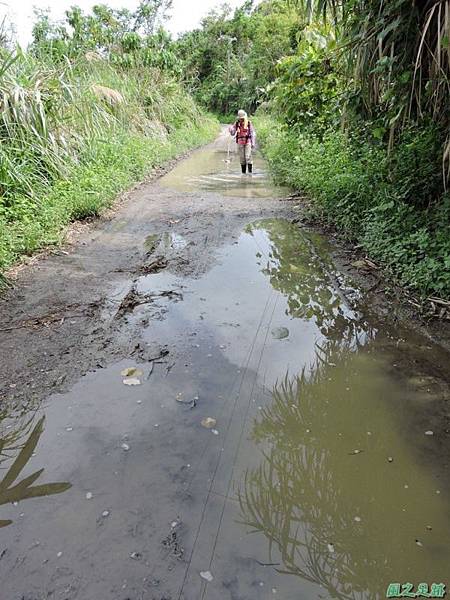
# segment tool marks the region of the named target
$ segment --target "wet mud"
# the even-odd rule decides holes
[[[149,185],[105,227],[67,255],[51,258],[18,284],[1,308],[16,329],[4,332],[1,346],[4,357],[0,433],[0,598],[11,600],[54,598],[91,600],[358,599],[384,599],[389,583],[446,583],[450,561],[449,459],[449,361],[442,349],[414,331],[382,322],[353,281],[334,266],[326,239],[293,224],[289,204],[277,200],[284,192],[270,182],[260,157],[255,165],[261,181],[239,176],[223,137],[214,145],[195,153],[157,184]],[[55,318],[38,321],[45,312]]]

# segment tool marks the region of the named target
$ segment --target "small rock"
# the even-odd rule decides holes
[[[214,428],[217,422],[217,420],[208,416],[201,421],[201,425],[206,428],[209,429],[210,429]]]
[[[107,510],[106,510],[102,512],[102,516],[103,518],[107,518],[110,514],[111,513]]]
[[[89,500],[93,498],[93,496],[92,492],[87,492],[86,495],[86,499]]]
[[[212,429],[211,432],[215,435],[219,435],[219,431],[215,429]]]
[[[142,557],[141,553],[137,552],[133,552],[130,554],[130,558],[134,560],[140,560]]]
[[[388,457],[387,459],[389,463],[392,463],[394,461],[393,457]]]
[[[426,432],[425,430],[425,435],[429,436],[433,436],[434,434],[435,433],[431,430],[427,430]]]
[[[272,333],[273,338],[278,339],[284,339],[288,337],[289,337],[289,330],[285,327],[277,327],[279,328],[274,328],[271,333]]]
[[[356,522],[361,522],[361,517],[357,516],[355,516],[354,519]]]
[[[334,545],[332,543],[328,543],[327,546],[328,550],[330,553],[334,553],[335,551]]]
[[[61,557],[63,553],[61,551],[57,553],[57,558],[60,558]]]
[[[204,579],[209,582],[212,582],[213,580],[213,576],[210,571],[203,571],[201,572],[200,573],[200,577]]]
[[[128,451],[130,450],[130,446],[128,444],[124,443],[121,446],[121,447],[124,451]]]
[[[415,541],[416,545],[417,545],[421,547],[423,546],[422,542],[420,540],[416,539]]]

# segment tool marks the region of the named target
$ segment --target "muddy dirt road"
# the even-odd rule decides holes
[[[448,583],[450,559],[449,446],[449,357],[441,348],[410,330],[378,322],[360,291],[334,267],[327,240],[292,223],[292,203],[278,200],[287,194],[269,183],[262,159],[257,159],[254,177],[243,178],[223,136],[214,144],[191,155],[159,181],[139,187],[109,220],[84,233],[74,246],[41,260],[25,271],[0,304],[1,399],[0,446],[0,600],[232,600],[375,599],[384,598],[389,583]]]

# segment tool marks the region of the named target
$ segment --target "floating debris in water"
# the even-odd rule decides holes
[[[214,578],[210,571],[203,571],[201,572],[200,573],[200,577],[209,582],[212,582]]]
[[[61,551],[57,553],[57,558],[60,558],[61,557],[63,553]]]
[[[73,431],[73,427],[68,427],[67,426],[66,431],[69,432]]]
[[[204,428],[210,429],[214,428],[217,422],[217,420],[213,418],[209,417],[205,417],[207,418],[202,419],[201,424]]]
[[[126,378],[128,379],[123,379],[123,384],[129,386],[136,386],[141,385],[141,381],[139,379],[135,378]]]
[[[121,371],[121,375],[126,378],[128,378],[139,377],[143,375],[142,371],[135,367],[130,367]]]

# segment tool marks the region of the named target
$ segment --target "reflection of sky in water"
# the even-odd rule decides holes
[[[321,258],[311,252],[311,245],[298,228],[282,220],[272,219],[248,228],[240,237],[238,243],[219,251],[217,264],[204,277],[189,281],[189,291],[182,302],[171,306],[171,320],[158,325],[168,334],[168,328],[172,328],[172,336],[179,331],[197,331],[205,321],[209,330],[213,332],[214,343],[221,346],[228,359],[236,364],[242,364],[248,351],[248,345],[258,332],[263,349],[262,362],[267,384],[283,376],[287,370],[294,374],[315,362],[317,354],[317,346],[332,344],[337,350],[342,347],[355,349],[359,345],[364,344],[372,334],[370,327],[364,323],[327,279]],[[183,280],[160,272],[157,276],[143,277],[138,286],[140,292],[160,290],[183,285]],[[271,331],[284,326],[290,331],[286,339],[275,339]]]
[[[148,301],[127,313],[119,331],[134,343],[133,332],[138,330],[145,340],[168,345],[171,353],[163,365],[140,364],[143,384],[132,390],[123,385],[120,371],[131,363],[127,360],[85,376],[70,393],[55,398],[45,409],[48,425],[35,458],[30,458],[22,477],[28,477],[45,465],[44,481],[71,481],[73,491],[19,507],[2,505],[2,519],[15,522],[1,530],[8,545],[24,556],[33,540],[44,540],[53,553],[65,539],[64,556],[75,562],[91,548],[80,568],[84,572],[94,564],[105,580],[90,582],[91,597],[101,597],[106,580],[121,588],[120,568],[136,542],[123,532],[134,530],[137,514],[145,535],[137,538],[157,562],[168,521],[189,509],[182,499],[186,479],[177,472],[187,462],[199,469],[190,503],[200,511],[207,479],[216,494],[208,500],[206,525],[199,529],[198,551],[194,557],[191,582],[199,582],[198,571],[205,568],[210,540],[217,534],[217,546],[211,568],[216,586],[236,578],[236,598],[262,598],[260,587],[255,590],[254,566],[278,587],[280,598],[382,598],[388,581],[429,581],[441,577],[450,561],[446,539],[448,524],[444,494],[437,495],[438,482],[420,466],[400,428],[415,393],[393,380],[388,371],[388,358],[379,351],[377,330],[349,305],[347,298],[356,296],[349,282],[338,277],[321,242],[283,219],[271,219],[249,225],[236,242],[217,250],[214,268],[196,278],[176,277],[167,270],[139,278],[135,287],[138,294],[148,294]],[[183,255],[185,240],[175,234],[147,238],[146,250],[169,248]],[[201,429],[200,416],[217,416],[219,435]],[[29,556],[23,569],[35,579],[43,559]],[[108,521],[109,530],[98,523],[102,511],[112,506],[118,522]],[[195,411],[176,402],[181,391],[184,399],[200,398]],[[20,511],[25,512],[23,537],[13,532]],[[128,287],[111,300],[110,319],[113,315]],[[101,561],[113,543],[119,558]],[[290,332],[286,339],[275,339],[274,329],[285,328]],[[154,519],[156,533],[149,544],[148,521]],[[163,295],[172,289],[183,295],[183,300]],[[86,501],[86,490],[94,490],[94,501]],[[279,565],[265,570],[260,563],[273,562]],[[274,568],[291,573],[289,578],[278,574]],[[304,368],[307,380],[295,380]],[[163,507],[173,501],[169,517]],[[129,453],[121,449],[124,441],[131,446]],[[246,530],[257,530],[257,535],[243,535]],[[195,591],[185,597],[202,597]],[[102,528],[102,538],[92,523]],[[209,444],[203,459],[203,443]],[[159,311],[161,320],[150,318]],[[208,587],[220,594],[225,589]]]

